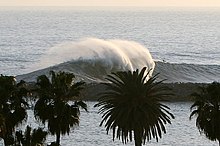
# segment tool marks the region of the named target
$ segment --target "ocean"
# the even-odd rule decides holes
[[[91,53],[80,52],[80,48],[77,48],[77,43],[82,46],[81,41],[90,38],[110,42],[113,40],[120,41],[126,41],[132,46],[131,41],[148,49],[154,61],[156,61],[155,72],[159,72],[161,79],[167,79],[167,82],[211,82],[220,80],[220,10],[216,8],[161,8],[99,7],[0,7],[0,73],[6,75],[20,75],[29,73],[35,71],[35,76],[47,72],[52,69],[42,72],[38,70],[56,66],[56,68],[72,72],[76,74],[83,74],[83,79],[88,78],[93,81],[97,81],[108,73],[112,71],[123,69],[131,69],[141,68],[149,58],[139,58],[137,53],[135,57],[131,55],[125,56],[129,59],[133,59],[136,64],[128,68],[128,63],[124,64],[124,59],[119,52],[119,57],[123,58],[122,63],[113,57],[118,56],[118,52],[107,57],[102,55],[110,54],[111,50],[105,50],[109,45],[100,43],[98,44],[91,43],[83,47],[89,50],[93,49]],[[100,57],[100,52],[102,57],[102,64],[104,59],[104,65],[97,63],[97,56]],[[127,44],[120,43],[117,47],[126,49]],[[89,72],[89,70],[101,70],[104,72]],[[86,68],[81,65],[83,59]],[[115,70],[109,70],[109,68],[113,68],[118,65]],[[20,79],[29,79],[26,75]],[[97,50],[97,46],[103,50]],[[137,67],[137,63],[143,63]],[[75,63],[80,67],[77,69]],[[138,51],[138,47],[133,53]],[[146,55],[140,52],[138,54]],[[112,57],[115,60],[111,62]],[[89,64],[85,64],[86,60]],[[97,67],[101,69],[93,69]]]
[[[163,103],[171,108],[171,112],[175,115],[175,119],[171,120],[172,124],[166,124],[166,134],[163,134],[161,139],[157,143],[154,138],[144,145],[155,146],[217,146],[219,142],[215,141],[211,141],[206,138],[204,134],[201,135],[196,127],[195,122],[195,118],[189,120],[191,102],[174,102],[172,103]],[[79,126],[71,130],[70,134],[61,137],[61,145],[64,146],[134,146],[134,141],[129,142],[125,145],[119,139],[112,140],[112,130],[107,134],[104,127],[100,127],[99,125],[101,121],[101,115],[98,114],[98,108],[94,108],[95,102],[86,102],[88,106],[88,111],[90,112],[81,111],[80,122]],[[33,112],[29,110],[29,117],[27,123],[33,127],[38,127],[39,125],[39,122],[32,120],[34,119]],[[47,136],[47,143],[51,143],[55,140],[55,136]],[[26,129],[22,127],[18,129]],[[42,124],[41,127],[45,127]]]
[[[167,79],[166,82],[192,82],[209,83],[215,81],[220,81],[220,10],[216,8],[147,8],[115,7],[0,7],[0,74],[16,76],[18,80],[23,79],[27,81],[34,81],[38,75],[47,74],[51,70],[72,72],[78,76],[78,79],[90,82],[103,82],[105,75],[113,71],[122,70],[134,70],[146,66],[150,69],[153,68],[152,74],[160,73],[159,79]],[[211,142],[203,135],[201,135],[195,125],[195,119],[189,121],[190,110],[191,102],[175,102],[167,104],[176,118],[172,121],[172,125],[167,125],[167,132],[158,143],[152,139],[147,145],[155,146],[159,145],[176,146],[211,146],[217,145],[217,142]],[[68,136],[63,136],[60,143],[64,146],[97,146],[124,145],[118,140],[112,141],[112,135],[106,135],[105,129],[99,126],[101,119],[97,109],[93,107],[96,102],[87,102],[89,106],[89,113],[82,112],[80,126],[75,128]],[[32,111],[29,111],[29,115],[28,124],[35,127],[39,124],[34,120]],[[50,136],[47,142],[52,142],[55,138]],[[132,141],[126,145],[135,145]]]

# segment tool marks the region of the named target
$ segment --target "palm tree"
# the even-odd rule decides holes
[[[80,112],[79,108],[81,107],[85,109],[87,112],[87,106],[84,102],[76,100],[79,96],[80,92],[83,88],[84,82],[80,82],[74,83],[74,80],[75,76],[71,73],[60,72],[56,73],[52,71],[50,72],[51,78],[49,78],[45,75],[42,75],[37,78],[37,83],[36,83],[38,87],[37,93],[39,98],[36,103],[34,109],[35,118],[45,124],[47,123],[48,130],[50,131],[52,135],[56,135],[56,144],[60,146],[60,135],[63,134],[61,135],[69,134],[70,130],[70,128],[74,126],[79,124],[79,120]],[[70,104],[69,100],[75,100],[74,104]]]
[[[105,126],[107,133],[112,129],[113,131],[113,139],[118,138],[122,140],[122,142],[126,144],[129,140],[132,141],[134,135],[135,146],[140,146],[147,141],[153,138],[157,140],[162,137],[162,133],[166,133],[165,124],[171,124],[171,118],[175,118],[169,111],[169,107],[161,103],[164,98],[171,95],[167,92],[167,88],[158,86],[162,81],[154,83],[157,78],[157,75],[147,80],[149,73],[150,72],[146,73],[146,66],[141,71],[137,70],[132,72],[131,71],[125,72],[126,71],[113,73],[107,76],[107,80],[111,83],[105,83],[106,87],[106,92],[102,93],[95,107],[100,107],[99,111],[102,115],[102,120],[99,126],[102,126],[105,122]]]
[[[24,99],[28,94],[29,92],[26,87],[26,85],[24,81],[20,81],[19,83],[16,83],[15,77],[11,76],[5,76],[1,75],[0,78],[0,120],[1,124],[0,128],[0,136],[4,139],[5,145],[9,145],[14,143],[13,134],[15,131],[15,127],[16,127],[23,122],[27,118],[27,114],[26,110],[27,106],[28,106],[26,101]]]
[[[213,141],[218,140],[220,146],[220,83],[214,82],[213,83],[209,85],[206,87],[201,87],[201,92],[199,93],[194,93],[193,96],[195,97],[195,101],[193,105],[191,106],[191,110],[193,110],[190,116],[190,118],[191,120],[193,116],[197,116],[196,121],[196,125],[200,132],[205,134],[207,138]]]
[[[48,133],[41,128],[36,129],[32,130],[33,129],[29,126],[27,126],[24,135],[23,132],[21,130],[16,132],[16,146],[32,146],[41,145],[45,142],[46,138],[46,137]]]

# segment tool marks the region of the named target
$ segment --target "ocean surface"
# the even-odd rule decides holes
[[[5,7],[0,7],[0,73],[6,75],[21,75],[36,71],[35,73],[20,77],[20,79],[34,80],[37,75],[45,73],[52,69],[70,71],[76,74],[81,75],[81,79],[85,79],[89,81],[102,81],[105,75],[113,71],[130,69],[132,70],[146,66],[153,68],[152,60],[157,61],[155,67],[155,72],[160,72],[160,79],[167,79],[167,82],[205,82],[220,81],[220,10],[217,8],[138,8],[106,7]],[[152,58],[148,57],[144,49],[149,51]],[[53,67],[45,70],[39,70],[49,67]],[[125,49],[129,48],[130,52]],[[99,40],[99,42],[94,41]]]
[[[191,102],[174,102],[172,103],[163,103],[170,107],[172,112],[176,118],[172,120],[172,125],[167,124],[166,127],[167,133],[162,135],[162,137],[157,143],[155,139],[153,139],[145,144],[147,145],[152,146],[217,146],[218,142],[209,141],[203,134],[201,135],[195,125],[195,118],[189,121],[189,116],[191,112],[190,110]],[[129,142],[125,145],[118,139],[112,140],[112,132],[111,130],[107,136],[104,126],[100,127],[99,125],[101,121],[101,116],[98,112],[98,108],[94,108],[95,102],[87,102],[88,106],[88,112],[81,111],[80,120],[80,125],[71,131],[69,136],[67,135],[61,137],[61,146],[134,146],[134,142]],[[38,122],[34,121],[33,112],[29,111],[29,118],[27,123],[33,127],[39,126]],[[55,140],[55,136],[47,136],[47,143],[51,143]]]

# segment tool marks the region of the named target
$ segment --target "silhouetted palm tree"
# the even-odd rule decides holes
[[[105,84],[107,89],[101,96],[98,102],[95,106],[100,107],[99,112],[103,114],[100,126],[104,124],[108,133],[111,128],[113,131],[113,141],[115,137],[121,139],[123,143],[127,143],[129,139],[131,142],[134,135],[135,146],[141,146],[146,140],[148,141],[153,138],[157,140],[162,137],[162,133],[166,133],[165,124],[171,124],[171,118],[175,118],[169,111],[169,107],[161,103],[165,97],[170,96],[166,88],[158,87],[158,86],[162,81],[154,83],[157,78],[157,75],[147,80],[149,73],[146,73],[146,68],[143,68],[140,72],[137,70],[132,72],[130,71],[126,71],[113,73],[107,76],[107,80],[111,82]]]
[[[195,101],[193,105],[191,106],[191,110],[194,109],[191,114],[190,116],[190,120],[193,116],[197,116],[196,121],[196,125],[200,132],[205,134],[207,138],[213,141],[218,140],[220,146],[220,83],[214,82],[213,83],[209,85],[206,87],[201,87],[201,93],[196,93],[192,95],[195,97]]]
[[[80,115],[79,107],[80,107],[84,108],[87,112],[87,106],[84,102],[80,101],[77,101],[79,95],[81,90],[83,89],[84,82],[80,82],[74,83],[74,80],[75,76],[71,73],[60,72],[58,73],[51,71],[50,73],[52,78],[48,78],[46,75],[42,75],[37,78],[37,86],[39,87],[37,91],[39,99],[37,101],[34,110],[35,118],[41,121],[42,121],[43,125],[47,123],[48,128],[52,135],[56,135],[56,142],[58,146],[60,143],[60,135],[63,134],[61,135],[69,134],[70,130],[70,128],[74,126],[79,124],[79,113]],[[69,100],[77,100],[72,104],[70,104]]]
[[[44,141],[45,143],[46,137],[48,133],[41,128],[36,129],[32,130],[30,126],[27,126],[24,134],[22,131],[17,131],[15,135],[16,135],[16,146],[32,146],[43,145]]]
[[[24,81],[20,81],[19,83],[16,83],[15,77],[11,76],[5,76],[1,75],[0,78],[0,111],[1,123],[2,123],[0,127],[1,127],[0,131],[1,135],[0,136],[4,139],[5,145],[9,145],[14,143],[13,135],[12,135],[15,131],[15,127],[16,127],[24,121],[27,117],[26,109],[28,105],[24,98],[28,95],[29,91],[27,90],[26,85]]]

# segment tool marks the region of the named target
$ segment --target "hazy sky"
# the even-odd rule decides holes
[[[194,6],[201,7],[208,7],[212,6],[216,7],[220,7],[220,0],[0,0],[0,6],[159,6],[157,7],[166,6],[177,6],[184,7],[191,6],[196,7]]]

